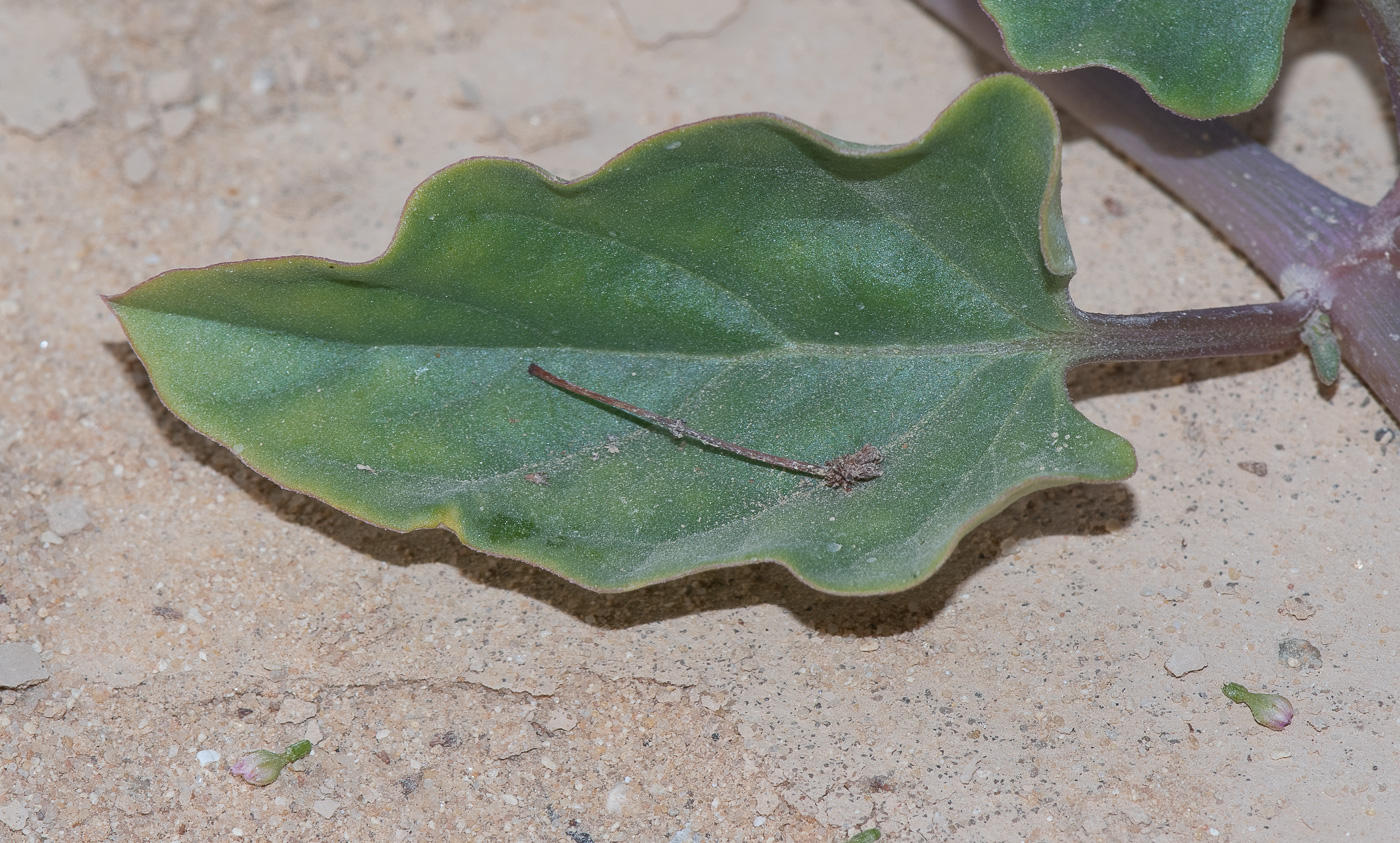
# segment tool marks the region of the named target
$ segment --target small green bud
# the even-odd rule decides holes
[[[287,765],[307,756],[313,747],[309,741],[303,740],[288,747],[281,754],[267,750],[257,750],[247,754],[230,766],[230,772],[245,779],[249,783],[260,787],[269,785],[277,780],[281,772]]]
[[[1248,705],[1256,721],[1261,725],[1274,730],[1281,730],[1288,726],[1294,715],[1294,710],[1289,700],[1281,695],[1249,692],[1244,686],[1235,683],[1228,683],[1221,688],[1224,695],[1232,701]]]
[[[1338,342],[1332,330],[1330,318],[1327,313],[1319,311],[1312,314],[1307,321],[1299,338],[1308,347],[1318,379],[1323,385],[1331,385],[1338,379],[1340,366],[1340,351]]]
[[[849,843],[872,843],[881,839],[882,834],[878,828],[871,828],[857,834],[846,842]]]

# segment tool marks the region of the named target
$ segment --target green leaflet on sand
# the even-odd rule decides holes
[[[1079,481],[1122,479],[1135,468],[1129,444],[1086,420],[1069,402],[1062,380],[1082,327],[1065,289],[1072,266],[1058,203],[1058,128],[1047,100],[1029,84],[1008,74],[980,82],[953,104],[926,135],[905,147],[875,148],[840,142],[778,117],[744,116],[707,121],[648,138],[585,179],[564,183],[520,162],[482,158],[444,169],[414,191],[389,251],[364,265],[295,256],[168,272],[109,300],[168,408],[276,482],[395,531],[446,525],[474,548],[533,562],[592,589],[627,589],[720,565],[775,559],[821,590],[873,594],[907,588],[930,576],[966,531],[1027,491]],[[884,476],[847,492],[675,438],[528,376],[532,361],[571,381],[762,451],[818,463],[872,443],[885,452]]]
[[[1036,72],[1051,72],[1093,65],[1112,67],[1136,79],[1154,99],[1167,107],[1189,117],[1203,119],[1250,110],[1264,99],[1279,74],[1284,35],[1294,0],[1138,0],[1129,4],[1118,0],[980,0],[1003,32],[1008,53],[1018,65]]]

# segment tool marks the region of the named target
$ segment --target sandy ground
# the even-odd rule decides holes
[[[771,564],[715,572],[623,595],[597,596],[523,564],[476,555],[442,532],[391,535],[271,485],[164,411],[99,298],[168,268],[293,252],[363,260],[384,249],[408,191],[433,171],[467,155],[521,155],[565,176],[583,175],[635,140],[678,123],[736,111],[775,110],[854,141],[906,141],[990,66],[912,4],[896,0],[333,2],[324,0],[0,3],[0,363],[0,641],[34,648],[48,679],[0,696],[0,840],[218,840],[835,841],[876,824],[893,840],[1400,840],[1400,711],[1397,707],[1396,423],[1352,376],[1320,392],[1303,357],[1102,368],[1074,373],[1070,387],[1088,416],[1134,441],[1142,468],[1129,482],[1036,493],[974,532],[931,582],[884,599],[838,599],[814,592]],[[1088,309],[1135,311],[1269,299],[1268,286],[1191,216],[1072,123],[1066,124],[1065,209],[1081,270],[1075,296]],[[1246,125],[1286,158],[1350,196],[1373,202],[1393,177],[1395,152],[1377,64],[1355,12],[1341,4],[1293,31],[1281,89]],[[256,790],[225,771],[242,752],[306,738],[317,747],[272,787]],[[1218,692],[1225,680],[1287,694],[1299,713],[1286,732],[1267,732]],[[1281,664],[1277,647],[1288,637],[1311,641],[1319,658]],[[1175,678],[1164,664],[1194,651],[1205,668]]]

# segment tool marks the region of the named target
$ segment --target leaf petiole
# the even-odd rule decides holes
[[[850,491],[856,483],[871,480],[884,475],[880,464],[884,456],[872,444],[866,444],[855,452],[841,456],[820,465],[768,454],[694,430],[684,420],[669,418],[629,403],[598,393],[565,380],[547,371],[535,363],[531,363],[528,369],[529,374],[563,390],[606,405],[666,429],[676,439],[689,438],[728,453],[776,467],[821,478],[831,487]]]
[[[1080,344],[1076,349],[1077,363],[1170,360],[1223,356],[1240,356],[1275,353],[1290,350],[1298,345],[1313,316],[1321,311],[1310,294],[1296,293],[1280,300],[1256,304],[1141,314],[1109,314],[1079,311],[1077,315],[1084,330]]]

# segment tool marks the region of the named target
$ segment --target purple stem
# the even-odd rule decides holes
[[[1329,269],[1322,281],[1321,299],[1329,313],[1346,362],[1368,385],[1394,416],[1400,417],[1400,281],[1400,237],[1395,230],[1396,219],[1374,220],[1367,234],[1387,223],[1391,228],[1363,238],[1371,242]]]
[[[1342,345],[1343,358],[1366,382],[1393,414],[1400,418],[1400,234],[1396,234],[1400,218],[1400,182],[1395,183],[1369,215],[1351,252],[1327,268],[1320,291]],[[1400,134],[1400,4],[1395,0],[1356,0],[1375,40],[1388,85],[1392,107]]]
[[[1160,108],[1134,81],[1111,69],[1094,67],[1054,74],[1032,74],[1019,70],[1063,107],[1188,205],[1250,259],[1276,286],[1291,265],[1324,266],[1348,250],[1369,209],[1326,188],[1220,120],[1195,121]],[[975,0],[919,0],[925,6],[972,43],[1010,65],[997,28]]]
[[[1316,302],[1307,294],[1296,294],[1284,299],[1261,304],[1129,315],[1080,312],[1079,317],[1089,328],[1085,345],[1078,350],[1076,363],[1170,360],[1207,357],[1255,355],[1287,351],[1299,346],[1302,329],[1316,308]]]
[[[1357,0],[1359,8],[1373,35],[1387,80],[1392,106],[1400,105],[1400,9],[1394,0]],[[1400,216],[1400,182],[1397,182],[1377,206],[1378,211],[1390,219]],[[1400,110],[1394,114],[1397,124],[1397,135],[1400,135]]]
[[[1329,190],[1220,120],[1196,122],[1160,108],[1130,78],[1105,68],[1086,68],[1057,74],[1031,74],[1020,71],[1098,135],[1199,214],[1286,294],[1302,290],[1329,312],[1345,361],[1374,391],[1394,415],[1400,416],[1400,191],[1399,182],[1374,209]],[[1358,0],[1380,52],[1400,128],[1400,0]],[[1010,65],[995,25],[975,0],[918,0],[966,39]]]

